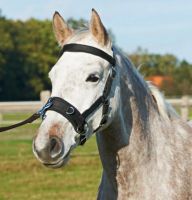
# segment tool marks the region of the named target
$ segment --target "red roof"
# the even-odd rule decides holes
[[[156,86],[160,88],[162,87],[164,83],[169,84],[171,84],[172,86],[173,82],[173,78],[169,76],[166,76],[157,75],[153,76],[150,76],[146,78],[146,79],[150,81]]]

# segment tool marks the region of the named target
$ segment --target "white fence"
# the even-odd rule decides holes
[[[50,91],[42,91],[40,94],[40,101],[34,101],[16,102],[0,102],[0,122],[2,119],[2,114],[6,113],[23,112],[35,112],[39,110],[47,101],[50,96]]]
[[[186,121],[190,118],[189,117],[190,108],[192,105],[192,98],[189,98],[189,96],[183,96],[182,98],[178,99],[167,99],[168,102],[174,107],[179,107],[180,109],[180,114],[182,119]]]
[[[35,112],[40,109],[43,105],[48,99],[50,95],[50,92],[48,91],[42,91],[40,95],[40,101],[36,101],[18,102],[0,102],[0,119],[2,118],[2,114],[5,113],[12,112]],[[179,107],[181,112],[181,116],[183,120],[188,120],[189,116],[189,110],[191,105],[192,107],[192,97],[191,99],[187,96],[183,96],[182,98],[178,99],[167,99],[167,101],[175,107]]]

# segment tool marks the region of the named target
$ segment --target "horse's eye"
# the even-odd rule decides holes
[[[99,78],[98,76],[94,74],[90,74],[86,80],[86,82],[96,82],[100,79]]]

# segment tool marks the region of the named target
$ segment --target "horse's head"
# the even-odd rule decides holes
[[[90,113],[86,117],[86,123],[83,125],[85,129],[83,133],[86,135],[87,140],[99,126],[103,117],[103,112],[107,112],[108,118],[106,125],[111,124],[113,113],[112,109],[108,109],[110,106],[104,106],[109,110],[105,111],[103,110],[104,104],[109,96],[113,93],[111,89],[106,89],[106,81],[110,82],[107,87],[111,88],[112,82],[111,63],[106,59],[102,58],[102,56],[94,55],[83,52],[75,52],[66,51],[62,55],[52,69],[49,74],[52,84],[52,97],[59,97],[60,100],[64,100],[74,106],[75,110],[69,108],[65,115],[76,112],[82,113],[91,107],[99,97],[103,95],[104,89],[108,90],[107,98],[98,103],[98,105],[93,106]],[[80,144],[82,135],[74,128],[74,124],[68,119],[60,113],[56,112],[53,110],[48,110],[44,119],[33,142],[33,150],[35,155],[41,162],[47,166],[55,168],[60,167],[65,164],[68,159],[70,153],[73,148]],[[113,53],[111,49],[111,42],[106,30],[101,21],[99,16],[95,10],[93,10],[89,27],[85,30],[75,31],[70,28],[60,15],[56,12],[53,17],[53,27],[56,38],[61,47],[73,43],[91,46],[103,51],[109,55],[113,56]],[[60,106],[61,111],[65,107]],[[69,104],[63,106],[69,106]]]

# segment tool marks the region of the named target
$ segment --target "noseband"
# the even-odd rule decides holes
[[[0,132],[1,132],[12,129],[25,124],[30,123],[37,119],[37,118],[42,117],[43,120],[45,117],[46,112],[50,110],[59,113],[71,123],[74,129],[80,136],[80,145],[83,145],[86,141],[86,135],[88,127],[87,120],[88,116],[96,111],[101,106],[103,106],[102,111],[102,117],[99,126],[92,132],[96,132],[101,129],[102,126],[107,123],[109,107],[109,95],[111,90],[112,84],[116,74],[115,65],[115,59],[111,56],[103,51],[97,48],[91,46],[79,44],[65,44],[61,52],[61,55],[66,52],[79,52],[91,54],[102,58],[109,62],[111,65],[109,74],[106,80],[105,86],[102,95],[86,110],[82,113],[74,106],[65,100],[59,97],[50,97],[46,104],[38,112],[34,114],[26,120],[14,125],[0,128]]]

